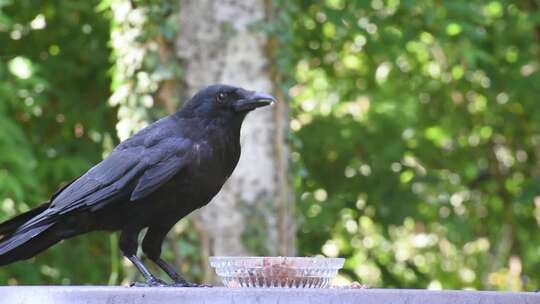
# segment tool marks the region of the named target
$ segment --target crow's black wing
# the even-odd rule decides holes
[[[26,222],[15,231],[24,237],[15,239],[7,248],[32,238],[52,225],[57,216],[76,210],[97,210],[108,204],[112,204],[121,200],[129,200],[132,194],[139,199],[151,193],[191,162],[190,158],[193,154],[191,150],[191,141],[187,139],[178,138],[164,140],[153,147],[141,147],[115,151],[107,158],[72,183],[57,195],[46,210]]]
[[[97,210],[108,204],[121,199],[128,200],[133,192],[137,198],[141,198],[155,190],[161,185],[167,181],[176,173],[189,163],[191,140],[181,139],[168,139],[152,147],[134,147],[123,150],[115,151],[108,157],[72,183],[56,196],[47,210],[39,216],[25,223],[20,229],[32,226],[49,218],[75,210]],[[153,178],[150,184],[144,181],[149,177]]]
[[[131,201],[134,201],[142,199],[156,190],[162,185],[171,179],[183,167],[188,164],[185,151],[181,151],[180,153],[173,153],[168,156],[170,157],[165,158],[146,170],[138,180],[137,184],[131,195]]]
[[[191,141],[184,138],[169,138],[160,141],[149,147],[144,145],[114,151],[109,157],[82,176],[61,192],[51,203],[51,208],[60,213],[65,213],[75,209],[87,209],[96,210],[109,203],[118,199],[128,199],[135,200],[140,199],[153,192],[171,178],[184,167],[190,163],[191,151]]]
[[[122,196],[124,191],[128,191],[129,183],[132,179],[136,179],[141,169],[140,162],[140,156],[132,151],[123,151],[121,152],[114,152],[108,157],[66,187],[59,193],[55,194],[48,208],[43,212],[20,226],[17,231],[22,232],[33,229],[38,226],[45,226],[56,218],[56,216],[75,210],[81,210],[99,207]]]
[[[146,153],[144,147],[135,147],[133,148],[114,152],[105,159],[76,180],[57,195],[51,203],[50,209],[61,214],[77,209],[85,209],[89,207],[92,209],[98,209],[110,201],[127,195],[133,188],[134,181],[142,174],[147,167],[143,160]]]

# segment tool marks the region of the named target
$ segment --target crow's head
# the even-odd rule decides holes
[[[272,104],[277,100],[270,94],[246,90],[242,88],[228,85],[216,84],[204,88],[194,95],[191,99],[185,106],[183,110],[187,111],[193,115],[208,117],[239,117],[243,118],[249,112],[257,108]]]

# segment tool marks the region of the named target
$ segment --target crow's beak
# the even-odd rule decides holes
[[[249,92],[245,98],[237,101],[234,105],[234,109],[239,112],[242,111],[250,111],[256,108],[266,106],[272,104],[277,101],[275,97],[269,94],[261,92]]]

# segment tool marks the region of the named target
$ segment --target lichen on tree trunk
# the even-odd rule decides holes
[[[283,99],[280,105],[256,110],[248,115],[244,123],[241,136],[242,154],[237,168],[221,191],[209,205],[196,213],[197,227],[204,230],[202,244],[207,244],[206,252],[211,255],[294,255],[294,238],[295,232],[290,191],[288,184],[288,153],[286,141],[287,107]],[[238,85],[249,89],[270,92],[275,91],[268,49],[269,39],[263,31],[253,29],[253,25],[267,20],[267,4],[264,0],[252,1],[231,0],[227,1],[210,1],[180,0],[180,31],[176,45],[178,57],[183,61],[185,88],[184,98],[211,83],[224,83]]]

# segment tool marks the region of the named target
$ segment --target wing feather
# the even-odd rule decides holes
[[[140,161],[140,156],[135,153],[125,151],[121,151],[112,154],[103,161],[91,169],[57,195],[51,203],[51,208],[57,210],[61,213],[67,212],[85,205],[91,204],[91,202],[98,202],[103,199],[109,197],[111,188],[115,185],[122,181],[127,177],[134,177],[143,172],[138,165]],[[122,182],[122,186],[126,185]]]
[[[88,209],[95,211],[116,200],[121,199],[135,201],[143,198],[155,191],[164,184],[189,163],[189,158],[191,146],[191,141],[183,138],[170,138],[150,147],[133,147],[122,150],[116,150],[106,159],[91,169],[57,195],[51,203],[51,208],[55,214],[64,214],[77,209]]]
[[[137,185],[131,195],[131,201],[139,200],[145,197],[167,182],[187,164],[184,155],[173,155],[167,159],[158,163],[145,171],[145,172],[138,181]]]

